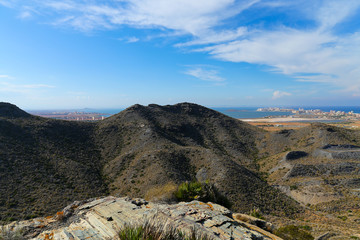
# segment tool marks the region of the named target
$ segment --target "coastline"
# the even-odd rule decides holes
[[[286,122],[310,122],[315,121],[313,122],[324,121],[334,121],[334,119],[326,118],[300,118],[284,117],[281,117],[277,118],[260,118],[242,119],[237,119],[246,122],[264,122],[269,123]]]

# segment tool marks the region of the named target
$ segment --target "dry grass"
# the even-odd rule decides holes
[[[145,195],[145,199],[148,201],[153,201],[170,202],[175,200],[175,198],[174,194],[178,187],[175,183],[171,182],[169,182],[164,185],[158,186],[156,186],[148,190]]]
[[[190,233],[186,234],[178,230],[177,229],[166,224],[160,223],[154,224],[147,221],[145,224],[137,226],[126,226],[119,232],[119,236],[121,240],[176,240],[211,240],[212,238],[205,235],[199,234],[194,228]]]

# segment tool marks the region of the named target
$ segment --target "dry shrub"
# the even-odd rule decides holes
[[[128,225],[124,226],[118,234],[121,240],[211,240],[213,239],[205,234],[202,234],[195,230],[195,228],[192,229],[191,232],[187,233],[182,232],[173,227],[168,225],[165,223],[160,223],[154,224],[146,221],[143,225]]]
[[[177,185],[172,182],[169,182],[164,185],[160,186],[156,186],[148,190],[145,195],[145,200],[150,201],[170,202],[172,202],[176,200],[174,194],[178,187]]]

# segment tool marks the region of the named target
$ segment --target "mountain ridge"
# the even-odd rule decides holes
[[[97,123],[75,122],[34,117],[27,117],[23,119],[7,117],[1,119],[0,140],[6,144],[0,145],[1,157],[5,160],[0,163],[0,193],[2,220],[30,218],[49,213],[72,201],[110,194],[119,196],[144,197],[152,189],[163,186],[168,183],[178,184],[199,178],[203,181],[210,180],[222,195],[226,195],[233,204],[233,208],[240,211],[249,211],[254,208],[259,208],[264,212],[276,212],[280,215],[283,211],[281,206],[286,205],[289,212],[297,212],[299,209],[296,203],[268,185],[258,176],[255,158],[257,153],[255,137],[261,131],[247,124],[196,104],[180,103],[181,104],[163,106],[152,104],[148,106],[134,105],[119,113]],[[19,211],[30,205],[30,209]],[[267,199],[273,199],[269,205]]]
[[[16,105],[10,103],[4,102],[0,102],[0,117],[7,118],[24,118],[31,117],[31,115],[17,107]]]

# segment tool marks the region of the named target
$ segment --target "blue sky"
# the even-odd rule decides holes
[[[187,101],[213,107],[226,106],[292,106],[359,105],[360,93],[360,0],[286,0],[132,0],[65,0],[61,1],[47,0],[0,0],[0,101],[7,101],[26,109],[88,108],[115,108],[126,107],[136,103],[145,104],[170,104]]]

